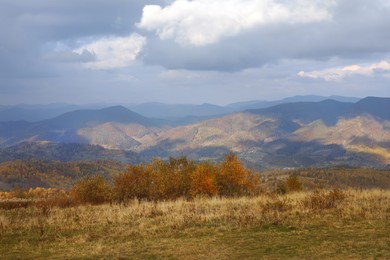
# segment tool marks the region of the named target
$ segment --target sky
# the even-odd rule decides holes
[[[0,105],[64,103],[82,104],[101,103],[119,103],[134,104],[147,102],[186,103],[198,104],[209,103],[222,105],[247,100],[274,100],[297,95],[336,95],[356,97],[375,96],[390,96],[390,0],[180,0],[0,0]]]

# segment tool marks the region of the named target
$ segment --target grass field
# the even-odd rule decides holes
[[[134,200],[125,205],[76,206],[67,208],[31,207],[8,210],[0,210],[0,255],[2,259],[91,258],[121,258],[152,259],[159,258],[182,259],[215,259],[304,258],[390,258],[390,191],[378,190],[324,190],[293,193],[285,195],[266,194],[251,198],[201,198],[190,201],[182,200],[162,202],[147,202]]]

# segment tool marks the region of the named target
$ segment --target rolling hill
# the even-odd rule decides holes
[[[0,123],[0,146],[10,146],[25,141],[45,141],[71,143],[89,143],[94,144],[86,134],[86,130],[91,128],[96,129],[100,126],[108,123],[116,125],[130,125],[150,127],[160,126],[162,120],[149,119],[127,109],[121,106],[116,106],[97,110],[79,110],[66,113],[52,119],[29,123],[25,121],[7,122]],[[138,143],[130,135],[125,141],[130,145]],[[119,140],[114,139],[115,143]],[[122,148],[128,148],[126,145]]]
[[[52,119],[31,123],[23,121],[0,123],[0,145],[10,151],[10,146],[26,142],[35,142],[76,143],[97,145],[110,149],[131,151],[146,160],[155,156],[164,157],[186,155],[193,159],[206,160],[218,160],[230,151],[236,152],[248,165],[258,168],[324,166],[345,165],[375,167],[386,167],[390,161],[390,98],[381,98],[369,97],[354,103],[326,99],[318,102],[299,102],[282,104],[266,108],[242,111],[190,124],[175,126],[166,121],[147,118],[120,106],[97,110],[80,110],[67,113]],[[29,147],[17,150],[28,153]],[[19,152],[17,158],[22,157],[23,152]],[[77,156],[83,156],[81,151]]]
[[[0,163],[0,191],[8,191],[16,187],[23,188],[33,188],[38,187],[51,188],[70,189],[74,184],[76,182],[85,177],[99,175],[103,176],[107,179],[110,179],[117,174],[126,172],[127,166],[124,164],[118,162],[105,160],[89,161],[66,162],[54,161],[49,162],[37,160],[19,160]]]
[[[162,133],[156,141],[153,148],[148,148],[149,153],[155,152],[154,155],[185,154],[205,159],[210,158],[216,158],[223,149],[236,151],[243,159],[266,168],[277,166],[282,167],[327,166],[349,164],[347,165],[375,167],[390,163],[390,151],[389,146],[390,134],[389,109],[390,99],[382,98],[367,98],[355,103],[347,103],[330,100],[326,100],[319,102],[303,102],[284,104],[265,109],[253,110],[229,115],[216,119],[212,119],[195,124],[173,128]]]
[[[130,151],[106,149],[98,145],[70,143],[55,143],[44,141],[39,142],[23,142],[16,145],[4,148],[0,148],[0,162],[19,160],[35,160],[56,161],[71,162],[83,160],[91,161],[96,160],[107,159],[129,164],[135,164],[143,161],[137,153]]]

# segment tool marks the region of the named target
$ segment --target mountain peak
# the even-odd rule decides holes
[[[377,97],[369,96],[367,97],[366,97],[362,99],[357,102],[358,104],[361,103],[359,104],[366,103],[374,103],[372,102],[379,103],[390,103],[390,98],[388,97]]]

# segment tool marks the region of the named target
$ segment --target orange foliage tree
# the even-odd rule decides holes
[[[216,178],[217,170],[215,166],[210,164],[202,163],[197,166],[191,175],[190,193],[191,197],[202,196],[214,196],[218,194],[218,191],[216,182]]]
[[[219,167],[219,173],[217,176],[217,180],[218,184],[219,194],[223,196],[232,196],[249,195],[255,191],[260,183],[260,180],[257,175],[253,174],[250,170],[246,169],[235,154],[231,153],[226,156],[224,160]]]
[[[151,175],[146,165],[141,164],[137,166],[129,166],[127,173],[121,174],[114,178],[114,196],[118,201],[123,202],[135,198],[144,199],[148,199],[150,195],[150,192],[152,181]]]
[[[114,181],[114,195],[117,200],[121,202],[134,198],[150,200],[162,200],[175,199],[180,197],[187,198],[192,198],[198,196],[233,196],[250,195],[257,191],[260,183],[258,176],[245,168],[236,155],[230,153],[220,165],[215,165],[207,163],[196,163],[187,159],[186,157],[174,158],[170,158],[169,161],[163,161],[159,159],[154,159],[148,165],[129,166],[127,173],[117,176]]]

